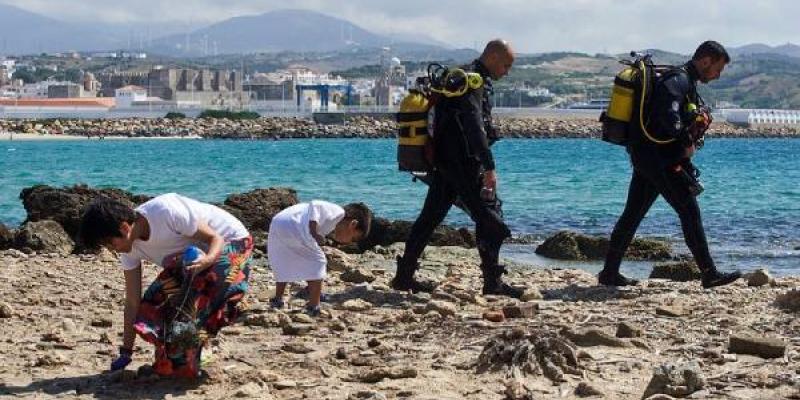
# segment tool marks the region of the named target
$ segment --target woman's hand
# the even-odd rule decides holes
[[[204,255],[186,268],[193,274],[197,274],[211,267],[215,264],[216,258],[212,258],[207,255]]]
[[[221,236],[204,222],[199,222],[197,231],[191,238],[197,242],[206,243],[208,246],[208,250],[205,255],[187,267],[187,270],[195,274],[199,273],[213,266],[222,253],[225,242]]]

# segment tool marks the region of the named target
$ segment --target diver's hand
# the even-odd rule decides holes
[[[495,170],[484,171],[483,178],[483,187],[491,189],[496,192],[497,188],[497,175]]]

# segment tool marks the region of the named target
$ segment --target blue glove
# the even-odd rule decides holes
[[[111,364],[110,370],[115,371],[123,369],[132,361],[132,350],[126,348],[120,347],[119,351],[120,353],[119,357],[114,360]]]

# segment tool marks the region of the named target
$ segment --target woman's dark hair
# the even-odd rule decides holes
[[[96,248],[103,244],[114,237],[122,237],[119,227],[122,222],[132,223],[136,220],[137,214],[130,206],[117,200],[106,197],[98,197],[86,207],[82,216],[79,234],[80,239],[83,245],[88,248]]]
[[[352,203],[344,206],[345,214],[345,219],[350,220],[357,220],[357,227],[362,233],[362,239],[368,236],[369,234],[372,221],[372,213],[368,207],[363,203]]]

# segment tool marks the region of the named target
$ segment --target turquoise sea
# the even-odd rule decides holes
[[[221,202],[229,193],[273,186],[295,187],[303,201],[318,198],[338,202],[365,201],[381,217],[414,220],[424,199],[425,185],[412,182],[409,175],[396,171],[394,140],[322,139],[270,141],[215,141],[197,140],[0,142],[0,222],[14,226],[24,221],[25,213],[18,196],[22,188],[36,184],[59,186],[85,183],[94,186],[123,188],[132,192],[152,194],[176,192],[209,202]],[[800,271],[800,155],[800,139],[710,139],[695,160],[701,171],[706,190],[700,198],[706,230],[717,262],[724,269],[765,266],[778,276]],[[502,140],[494,146],[506,216],[515,234],[532,234],[540,239],[560,229],[574,229],[593,234],[608,234],[623,207],[631,170],[624,149],[595,140],[584,139],[556,139],[548,140]],[[679,251],[685,251],[676,214],[660,199],[640,228],[640,234],[665,237],[673,241]],[[533,246],[508,246],[506,256],[516,260],[556,266],[566,265],[543,260],[532,254]],[[464,214],[454,208],[446,222],[458,225],[470,224]],[[646,265],[631,262],[626,269],[637,275],[645,274]],[[595,271],[599,262],[578,265]]]

